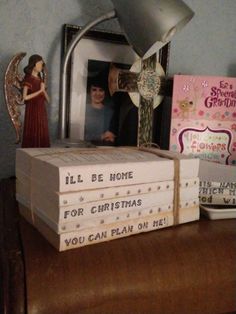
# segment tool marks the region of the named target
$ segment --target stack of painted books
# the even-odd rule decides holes
[[[201,206],[201,210],[204,215],[211,219],[215,219],[236,218],[236,166],[216,163],[205,160],[200,160],[199,179],[200,180],[199,187],[199,199]]]
[[[16,156],[16,175],[17,179],[16,194],[20,212],[53,246],[62,251],[100,242],[111,240],[174,225],[188,222],[199,219],[199,180],[198,176],[199,166],[199,159],[153,148],[104,148],[62,148],[18,149]]]

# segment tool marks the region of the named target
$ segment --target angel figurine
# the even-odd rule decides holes
[[[17,143],[22,142],[21,145],[23,148],[32,147],[49,147],[50,145],[48,123],[47,113],[46,109],[45,102],[49,102],[49,97],[46,90],[45,80],[46,78],[45,66],[42,56],[35,54],[29,57],[28,65],[24,68],[25,75],[21,76],[18,69],[18,66],[20,62],[26,54],[21,52],[14,57],[9,64],[5,76],[5,85],[4,83],[5,98],[9,113],[17,134]],[[25,112],[23,132],[22,141],[21,138],[21,129],[20,114],[18,106],[24,104],[25,104]]]

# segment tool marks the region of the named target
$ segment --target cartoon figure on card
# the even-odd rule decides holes
[[[21,74],[18,68],[19,64],[26,54],[27,53],[17,53],[11,60],[7,68],[5,75],[4,85],[5,99],[8,111],[15,129],[17,138],[16,143],[21,143],[21,146],[25,148],[30,147],[50,147],[47,112],[45,103],[50,101],[46,89],[46,81],[47,75],[43,59],[40,55],[36,54],[30,56],[27,65],[24,69],[25,76]],[[25,105],[25,111],[23,133],[22,137],[22,124],[20,120],[20,113],[19,105]]]
[[[183,120],[189,119],[190,117],[190,113],[191,113],[195,112],[196,108],[196,104],[194,104],[194,102],[188,99],[190,98],[187,97],[182,100],[178,101],[177,101],[180,111],[180,116],[182,119]]]

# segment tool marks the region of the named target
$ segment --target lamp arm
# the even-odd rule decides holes
[[[78,33],[69,45],[66,53],[63,59],[62,66],[61,81],[61,85],[60,89],[61,93],[60,102],[60,118],[59,123],[60,127],[59,134],[61,140],[65,139],[66,135],[66,100],[67,74],[68,63],[71,55],[74,49],[77,44],[86,33],[88,31],[93,27],[98,24],[102,22],[116,17],[116,12],[117,11],[113,10],[99,17],[95,20],[86,24]]]

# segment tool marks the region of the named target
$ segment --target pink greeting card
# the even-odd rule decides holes
[[[174,79],[171,120],[170,139],[170,151],[178,151],[184,154],[201,157],[199,158],[203,159],[225,164],[236,165],[236,78],[223,77],[203,76],[175,75]]]

